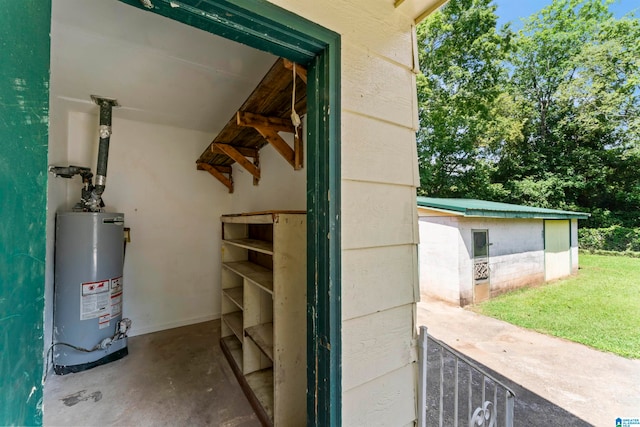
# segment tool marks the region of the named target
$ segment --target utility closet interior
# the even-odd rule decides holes
[[[105,189],[103,194],[104,212],[124,213],[124,226],[130,230],[124,254],[122,316],[132,320],[129,338],[220,319],[218,336],[237,337],[226,349],[236,360],[236,376],[272,368],[270,380],[277,390],[277,352],[297,354],[296,343],[280,348],[274,338],[290,332],[268,331],[272,355],[267,354],[260,337],[250,336],[260,323],[277,324],[277,318],[295,312],[305,324],[305,295],[292,296],[301,306],[292,307],[279,303],[279,286],[300,287],[306,293],[306,269],[294,280],[281,268],[291,250],[306,255],[304,220],[298,221],[306,210],[305,70],[283,59],[114,0],[52,0],[49,165],[94,168],[98,160],[100,107],[90,98],[94,95],[118,100],[113,108]],[[79,200],[84,185],[78,176],[67,179],[50,174],[48,193],[46,291],[45,300],[45,353],[54,342],[54,294],[56,286],[56,213],[71,211]],[[272,394],[270,403],[257,398],[270,424],[285,409],[274,407]],[[267,250],[222,240],[263,240],[271,244]],[[271,287],[241,268],[256,264],[259,273],[270,275]],[[296,129],[291,117],[292,103],[304,122]],[[258,314],[251,314],[242,302],[259,306]],[[213,337],[206,345],[221,346]],[[146,351],[153,352],[153,341],[148,341]],[[77,299],[81,298],[81,283],[77,283]],[[223,262],[234,262],[234,267],[224,268]],[[297,345],[305,352],[304,337]],[[97,318],[83,320],[77,322],[98,322]],[[294,229],[289,236],[285,222]],[[176,345],[175,352],[189,351]],[[306,265],[304,259],[297,261],[298,267]],[[307,365],[303,356],[302,377]],[[101,368],[86,370],[86,376]]]

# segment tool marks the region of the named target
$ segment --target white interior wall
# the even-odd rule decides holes
[[[55,238],[55,216],[58,211],[67,207],[67,189],[68,179],[55,179],[50,175],[48,181],[47,208],[47,220],[45,280],[44,340],[46,352],[53,341],[52,331],[53,317],[53,301]],[[66,113],[53,96],[51,99],[48,153],[48,165],[62,165],[67,164],[68,152],[67,140],[68,126],[68,118]]]
[[[253,186],[253,176],[237,165],[232,166],[236,191],[231,195],[224,186],[206,172],[196,170],[195,161],[213,138],[213,134],[174,127],[120,119],[114,109],[113,133],[110,146],[107,185],[104,196],[107,211],[125,213],[125,226],[131,228],[131,242],[127,247],[124,271],[125,287],[124,316],[133,319],[132,336],[218,318],[220,314],[220,214],[267,210],[306,210],[306,168],[296,171],[269,145],[260,151],[262,177],[258,186]],[[95,168],[98,144],[98,116],[81,112],[67,112],[61,109],[56,114],[67,114],[67,119],[56,120],[56,129],[52,129],[50,163],[80,165]],[[71,209],[79,199],[81,184],[77,176],[74,180],[51,179],[49,204],[52,224],[58,209]],[[48,295],[53,296],[53,268],[51,264]],[[52,307],[49,303],[46,325],[52,322]],[[51,250],[53,254],[55,227],[51,225]],[[292,144],[292,136],[283,134],[283,138]]]
[[[236,164],[233,167],[234,192],[230,196],[231,201],[228,213],[258,212],[269,210],[306,210],[306,158],[303,168],[297,171],[271,146],[267,145],[260,150],[260,166],[261,178],[258,185],[253,185],[253,176],[247,171]],[[282,138],[293,147],[293,134],[279,133]],[[306,135],[303,139],[303,152],[306,153]],[[303,117],[303,126],[307,123]]]
[[[131,227],[131,242],[127,246],[124,270],[125,288],[124,315],[133,321],[131,336],[213,319],[219,316],[220,236],[219,216],[229,210],[230,198],[225,188],[206,173],[195,169],[195,161],[212,138],[211,134],[173,127],[132,121],[114,117],[110,148],[106,190],[103,196],[107,211],[125,213],[125,226]],[[77,112],[69,114],[69,159],[70,164],[96,165],[98,116]],[[68,203],[71,207],[78,199],[80,192],[79,179],[69,186]]]
[[[124,314],[134,320],[132,335],[154,331],[219,317],[220,239],[219,216],[224,213],[258,209],[305,209],[305,170],[296,173],[295,181],[287,174],[290,167],[268,147],[262,150],[263,179],[260,187],[254,187],[244,172],[235,165],[236,194],[229,195],[226,188],[206,172],[196,170],[195,161],[276,60],[274,56],[132,7],[116,1],[54,0],[52,11],[51,89],[49,163],[57,165],[80,165],[95,168],[98,143],[98,107],[89,100],[90,94],[116,97],[123,106],[115,109],[105,200],[108,211],[125,212],[126,223],[132,230],[125,263],[125,295]],[[45,311],[45,338],[50,341],[53,306],[55,214],[59,209],[69,209],[79,200],[80,178],[66,179],[49,177]]]

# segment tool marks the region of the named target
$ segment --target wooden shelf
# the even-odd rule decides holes
[[[229,336],[221,339],[221,342],[225,345],[233,360],[237,367],[241,369],[242,365],[242,345],[235,336]]]
[[[270,420],[273,420],[274,416],[274,380],[273,369],[266,369],[258,371],[246,375],[245,378],[247,383],[250,387],[255,396],[260,403],[263,409],[267,414]]]
[[[301,116],[306,113],[306,69],[296,63],[296,76],[293,75],[293,62],[279,58],[250,95],[196,161],[197,169],[207,171],[227,187],[231,194],[234,189],[232,165],[236,164],[247,170],[254,178],[254,185],[258,184],[260,177],[259,151],[268,143],[297,171],[303,167],[302,127],[294,128],[291,118],[291,100],[295,82],[295,110]],[[292,148],[278,133],[287,132],[296,135]]]
[[[244,288],[241,286],[232,288],[223,289],[223,294],[232,302],[242,310],[243,310],[243,300]]]
[[[245,333],[273,363],[273,323],[267,323],[263,324],[245,328]]]
[[[222,317],[223,320],[232,331],[238,339],[238,340],[243,341],[243,319],[242,312],[232,312],[234,313],[223,314]]]
[[[237,239],[223,240],[224,243],[266,254],[273,255],[273,244],[274,243],[255,239],[250,239],[247,238],[243,239]]]
[[[235,262],[229,262],[223,263],[223,266],[233,272],[241,276],[271,294],[273,294],[273,274],[271,270],[249,261],[237,261]]]
[[[306,317],[306,216],[304,212],[268,211],[249,214],[225,215],[221,216],[223,241],[222,260],[222,311],[243,309],[223,316],[222,332],[226,336],[221,342],[221,346],[237,378],[263,426],[304,425],[306,418]]]

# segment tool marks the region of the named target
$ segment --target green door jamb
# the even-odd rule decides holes
[[[263,0],[150,0],[153,9],[146,9],[140,0],[119,0],[135,7],[153,12],[212,33],[291,60],[307,66],[308,70],[307,141],[307,199],[308,224],[307,317],[308,326],[307,355],[308,359],[307,376],[307,425],[312,426],[341,426],[341,300],[340,193],[340,35]]]
[[[341,426],[341,299],[340,194],[340,129],[339,102],[339,38],[333,46],[326,49],[324,53],[316,57],[308,75],[308,111],[314,111],[314,115],[308,115],[308,162],[307,198],[308,220],[308,286],[307,290],[308,360],[308,385],[315,384],[315,390],[308,387],[307,424],[315,426]]]
[[[2,2],[0,17],[0,160],[0,216],[4,223],[0,229],[0,425],[40,425],[42,421],[44,346],[43,326],[44,316],[47,198],[48,138],[49,130],[49,76],[50,54],[51,0]]]

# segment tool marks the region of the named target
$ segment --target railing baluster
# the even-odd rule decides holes
[[[494,382],[494,397],[493,402],[494,408],[493,408],[496,414],[497,414],[498,408],[497,392],[498,388],[498,383],[496,382]],[[492,423],[497,424],[497,419],[496,421],[495,417],[492,417]]]
[[[511,393],[508,389],[505,394],[506,394],[506,402],[505,421],[506,427],[513,427],[514,419],[514,407],[515,395]]]
[[[468,425],[471,426],[472,420],[473,409],[472,398],[472,383],[473,375],[472,366],[468,364],[469,368],[469,372],[468,391]]]
[[[427,343],[429,339],[440,346],[439,353],[440,360],[439,367],[439,411],[438,418],[440,427],[444,426],[445,360],[445,356],[452,355],[454,364],[454,382],[453,387],[454,397],[453,408],[454,412],[453,419],[453,426],[458,427],[460,416],[460,381],[464,381],[460,374],[460,362],[465,363],[468,367],[468,426],[473,427],[477,426],[496,427],[498,422],[497,414],[498,406],[498,387],[504,388],[506,401],[504,420],[506,427],[513,427],[514,419],[515,394],[505,385],[500,382],[490,374],[486,372],[473,362],[444,343],[428,336],[427,327],[421,326],[420,330],[418,356],[419,356],[418,427],[426,427],[427,410],[432,411],[427,406],[427,378],[429,369],[436,370],[437,361],[429,367],[428,360]],[[480,385],[482,389],[480,394],[481,400],[479,406],[474,408],[473,399],[474,385],[474,371],[483,376]],[[487,399],[491,399],[491,390],[487,383],[488,379],[494,384],[492,401]],[[430,420],[436,418],[430,415]]]
[[[481,401],[483,405],[486,400],[486,392],[485,394],[486,388],[486,377],[487,376],[483,375],[482,380],[482,394]]]
[[[444,387],[444,353],[445,349],[441,346],[440,353],[440,389],[439,412],[439,427],[443,427],[443,415]]]
[[[454,406],[454,427],[458,427],[458,412],[459,408],[458,397],[459,392],[458,391],[459,366],[459,360],[456,356],[455,361],[455,377],[454,379],[455,383],[454,387],[455,391]]]
[[[428,349],[427,345],[428,337],[428,331],[426,326],[420,326],[418,357],[419,357],[419,377],[418,400],[418,427],[426,427],[426,401],[427,395],[426,391],[427,387],[427,367]]]

